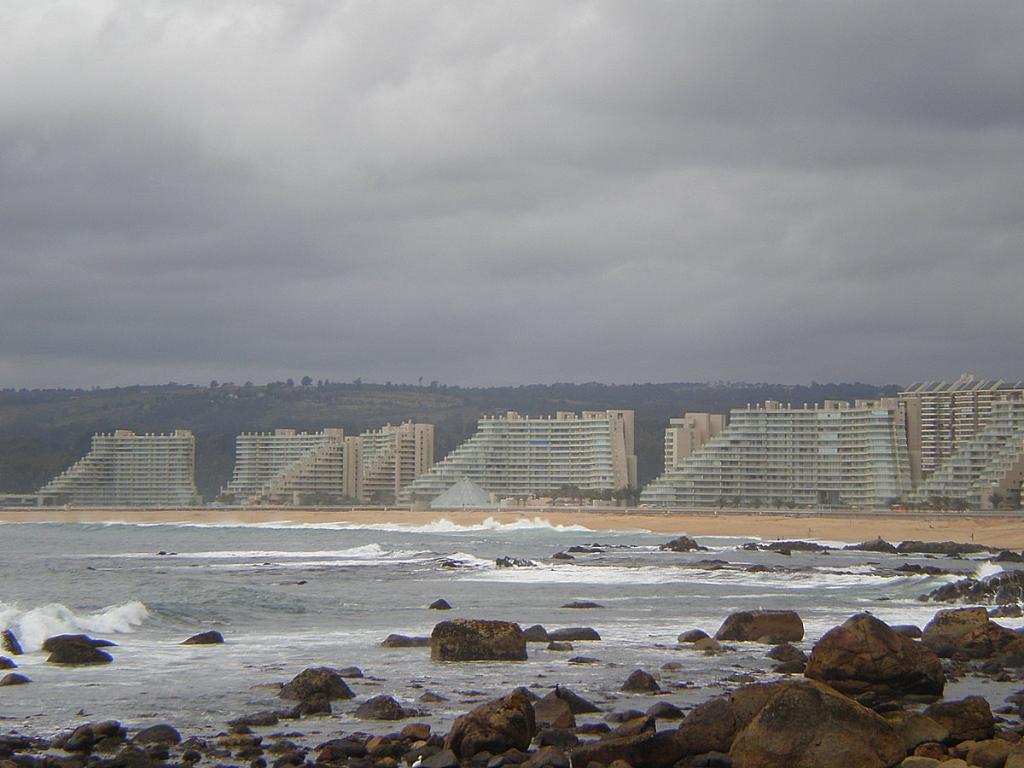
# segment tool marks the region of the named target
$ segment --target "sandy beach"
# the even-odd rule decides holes
[[[739,511],[675,512],[645,509],[567,508],[432,511],[399,509],[317,509],[284,507],[177,510],[28,508],[0,510],[0,522],[23,523],[55,522],[88,523],[251,525],[285,524],[304,525],[349,523],[358,525],[389,524],[420,526],[443,520],[462,526],[479,524],[489,519],[503,525],[538,518],[556,526],[578,525],[595,531],[618,530],[644,530],[668,534],[747,536],[769,539],[813,539],[854,543],[879,536],[893,542],[907,540],[972,542],[1000,548],[1024,549],[1024,516],[1011,514],[929,513],[869,513],[851,514],[796,512],[791,513]]]

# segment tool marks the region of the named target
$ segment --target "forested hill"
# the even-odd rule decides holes
[[[546,415],[558,410],[625,408],[636,410],[636,438],[641,486],[659,474],[663,463],[663,431],[669,419],[689,411],[724,412],[771,398],[796,405],[832,399],[849,400],[895,394],[899,388],[859,384],[772,385],[768,384],[692,383],[615,385],[589,384],[528,385],[513,387],[467,388],[434,384],[422,386],[319,382],[305,385],[278,382],[266,385],[164,385],[85,390],[0,390],[0,492],[32,492],[86,453],[93,432],[129,429],[140,433],[190,429],[197,435],[197,482],[203,498],[212,499],[231,475],[235,434],[245,431],[262,431],[285,427],[314,431],[336,425],[350,433],[411,419],[436,424],[436,458],[440,458],[473,433],[479,415],[514,410],[533,415]]]

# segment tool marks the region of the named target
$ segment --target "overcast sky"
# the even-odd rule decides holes
[[[966,369],[991,377],[1024,378],[1024,3],[926,2],[455,2],[299,0],[3,0],[0,11],[0,387],[328,378],[481,384],[592,380],[610,382],[702,380],[895,382],[954,377]]]

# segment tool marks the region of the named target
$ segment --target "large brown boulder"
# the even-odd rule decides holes
[[[714,752],[728,752],[737,733],[747,726],[768,701],[781,690],[782,683],[757,683],[743,686],[728,694],[711,699],[697,706],[688,714],[675,733],[673,737],[683,754],[692,755]]]
[[[456,619],[436,624],[431,635],[431,659],[439,661],[509,660],[527,660],[526,641],[519,625],[511,622],[464,619]]]
[[[980,696],[972,696],[961,700],[937,702],[926,709],[924,714],[948,730],[950,744],[968,740],[981,740],[993,738],[995,728],[994,718],[988,701]]]
[[[337,670],[326,667],[308,668],[297,675],[288,683],[283,686],[278,695],[282,699],[303,701],[317,695],[325,696],[328,700],[345,699],[354,698],[354,694]]]
[[[734,768],[819,768],[832,765],[855,766],[859,768],[890,768],[900,763],[906,755],[901,733],[880,716],[827,686],[813,681],[781,682],[781,688],[735,738],[729,752]]]
[[[855,696],[868,693],[884,696],[897,696],[907,694],[942,694],[945,680],[941,662],[934,652],[922,644],[898,634],[884,622],[866,613],[853,616],[841,625],[830,630],[815,644],[804,673],[806,677],[822,681],[844,694]]]
[[[796,612],[783,610],[739,611],[728,616],[715,635],[715,640],[764,642],[773,645],[784,642],[796,642],[802,640],[804,633],[803,621]]]
[[[576,727],[575,715],[569,702],[559,696],[557,688],[533,704],[535,719],[538,728],[556,728],[567,729]]]
[[[986,658],[1001,654],[1024,654],[1024,636],[991,621],[985,608],[974,608],[952,609],[938,611],[922,632],[923,642],[931,648],[941,657],[959,655],[969,658]]]
[[[71,665],[94,665],[111,663],[113,659],[111,655],[98,649],[102,647],[108,647],[114,644],[109,641],[94,639],[84,635],[62,635],[49,638],[42,644],[42,650],[50,653],[47,662],[56,664]]]
[[[478,753],[486,751],[496,755],[514,748],[526,752],[537,731],[533,707],[526,695],[518,690],[508,695],[497,700],[483,704],[457,719],[445,739],[444,748],[449,749],[462,760],[468,760]]]
[[[598,741],[584,744],[572,749],[570,755],[573,765],[586,766],[595,763],[609,766],[621,760],[633,768],[670,768],[686,754],[675,739],[672,731],[659,731],[647,730],[633,735],[604,738]]]

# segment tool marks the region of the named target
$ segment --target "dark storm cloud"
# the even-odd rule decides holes
[[[1024,7],[993,3],[515,3],[98,0],[47,4],[15,0],[0,12],[0,386],[319,377],[493,383],[544,380],[866,380],[880,382],[954,376],[966,368],[991,376],[1023,377],[1020,297],[1024,279]]]

